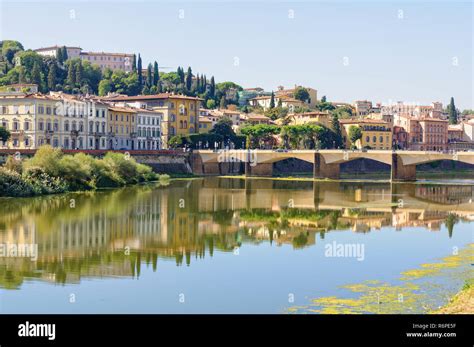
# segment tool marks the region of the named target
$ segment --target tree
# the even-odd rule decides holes
[[[211,98],[214,98],[215,96],[215,83],[214,76],[212,76],[210,81],[210,85],[209,94]]]
[[[66,46],[63,46],[62,48],[62,52],[63,60],[64,62],[68,60],[68,55]]]
[[[186,89],[189,93],[191,91],[192,85],[192,72],[191,67],[188,67],[187,73],[186,76]]]
[[[309,93],[306,88],[302,87],[297,87],[294,93],[294,98],[301,101],[306,102],[310,99],[310,97]]]
[[[153,85],[158,87],[159,81],[159,71],[158,64],[155,60],[154,64],[153,77]]]
[[[58,48],[56,51],[56,57],[58,61],[59,64],[63,64],[64,60],[62,48]]]
[[[8,141],[11,135],[9,131],[3,127],[0,126],[0,140],[4,142],[4,143]]]
[[[331,124],[333,132],[334,132],[334,147],[338,149],[342,147],[343,147],[343,140],[342,133],[340,125],[338,116],[337,114],[333,114],[332,120],[332,124]]]
[[[105,96],[110,92],[112,91],[112,85],[110,80],[108,80],[104,79],[100,81],[98,89],[99,89],[99,96]]]
[[[455,98],[451,97],[450,103],[448,107],[449,117],[449,123],[452,124],[457,124],[458,122],[457,115],[457,111],[455,106],[454,99]]]
[[[326,103],[327,101],[326,95],[325,97],[324,95],[321,99],[322,104],[323,103]]]
[[[185,77],[184,70],[182,67],[178,67],[177,72],[177,74],[179,78],[179,83],[183,83],[184,85],[185,81]]]
[[[47,85],[49,90],[55,90],[56,86],[57,72],[56,64],[52,64],[49,69],[47,81]]]
[[[153,84],[152,67],[152,65],[153,64],[149,63],[147,69],[147,73],[146,86],[150,89]]]
[[[136,54],[133,54],[132,63],[132,71],[135,72],[137,71],[137,63]]]
[[[213,127],[209,132],[209,133],[213,134],[217,134],[221,136],[226,140],[233,138],[235,136],[235,132],[232,128],[232,121],[227,117],[221,117],[223,118],[219,119]]]
[[[360,127],[354,126],[350,126],[349,131],[349,139],[351,142],[351,148],[356,148],[356,142],[362,138],[362,132]]]
[[[68,65],[68,69],[67,80],[68,85],[72,87],[75,85],[75,66],[71,60]]]
[[[219,108],[222,109],[226,109],[226,101],[224,96],[222,96],[220,100],[220,104]]]
[[[209,99],[208,101],[207,99],[206,105],[207,109],[214,109],[216,107],[216,103],[215,100],[211,99]]]
[[[276,108],[275,107],[275,96],[273,91],[272,90],[270,102],[270,107],[269,105],[270,109]]]
[[[75,74],[76,72],[75,79],[76,85],[78,85],[80,87],[82,84],[83,70],[82,63],[80,60],[76,63]]]
[[[31,72],[31,82],[38,85],[38,86],[40,89],[42,84],[41,71],[39,65],[35,62],[33,68]]]
[[[142,67],[142,60],[140,54],[138,56],[137,70],[138,76],[138,81],[140,89],[142,88],[143,84]]]

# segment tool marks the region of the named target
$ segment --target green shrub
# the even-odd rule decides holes
[[[52,147],[48,145],[44,145],[38,149],[33,157],[29,159],[24,161],[23,166],[23,170],[26,170],[30,167],[38,167],[44,170],[44,172],[51,176],[57,177],[60,173],[60,160],[62,157],[62,153],[60,149]]]
[[[64,179],[69,185],[72,190],[86,190],[94,187],[91,185],[92,177],[92,168],[91,164],[94,159],[87,155],[82,153],[79,153],[73,156],[67,154],[61,158],[59,162],[59,169],[58,176]]]
[[[136,160],[132,158],[121,153],[108,152],[106,155],[103,160],[104,160],[111,171],[113,175],[117,175],[125,184],[138,183],[137,166]]]
[[[32,186],[35,195],[50,194],[55,194],[67,192],[70,188],[67,183],[62,178],[56,177],[51,176],[45,172],[42,168],[38,167],[29,167],[23,174],[23,180],[28,184]]]
[[[16,172],[8,170],[4,168],[0,168],[0,196],[13,196],[20,197],[31,196],[35,194],[33,186],[29,183],[23,180],[21,175]]]

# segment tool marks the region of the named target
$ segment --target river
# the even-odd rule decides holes
[[[404,183],[343,181],[333,182],[305,180],[223,178],[171,180],[166,187],[152,184],[119,189],[20,199],[0,199],[0,243],[4,252],[0,260],[0,313],[423,313],[440,307],[471,278],[474,211],[474,181]],[[30,244],[30,253],[19,254],[19,248]]]

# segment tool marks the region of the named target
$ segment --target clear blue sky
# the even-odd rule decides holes
[[[283,1],[205,1],[183,2],[159,1],[34,1],[24,2],[0,0],[2,4],[0,28],[1,39],[18,39],[27,48],[37,48],[56,44],[78,45],[85,50],[141,53],[145,65],[156,59],[161,67],[192,66],[194,72],[214,75],[217,81],[231,80],[245,87],[260,86],[271,91],[279,85],[288,87],[298,84],[315,88],[330,100],[351,102],[360,98],[386,103],[399,100],[424,104],[439,100],[446,104],[453,95],[459,108],[474,108],[473,93],[473,2],[447,1],[414,1],[384,2],[366,1],[305,2]],[[70,19],[70,10],[75,10],[76,19]],[[294,10],[294,19],[289,18],[289,10]],[[233,64],[235,56],[239,61],[238,67]],[[180,10],[184,10],[184,18],[179,18]],[[348,65],[344,65],[344,57],[348,57]],[[459,65],[452,65],[456,58]]]

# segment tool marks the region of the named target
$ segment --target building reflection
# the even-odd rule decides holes
[[[330,231],[366,233],[390,227],[400,230],[411,227],[423,227],[430,231],[440,231],[444,225],[450,238],[457,222],[474,220],[474,187],[470,185],[417,185],[413,184],[365,183],[225,179],[214,178],[173,182],[167,187],[140,186],[115,190],[26,199],[0,199],[0,244],[38,244],[38,257],[36,261],[18,257],[0,257],[0,287],[17,289],[25,279],[38,279],[59,283],[76,283],[85,277],[99,278],[112,276],[139,277],[143,266],[151,266],[155,271],[159,266],[159,259],[175,261],[177,265],[190,264],[193,260],[213,255],[216,251],[229,252],[247,243],[269,242],[277,247],[287,244],[296,249],[313,246]]]

